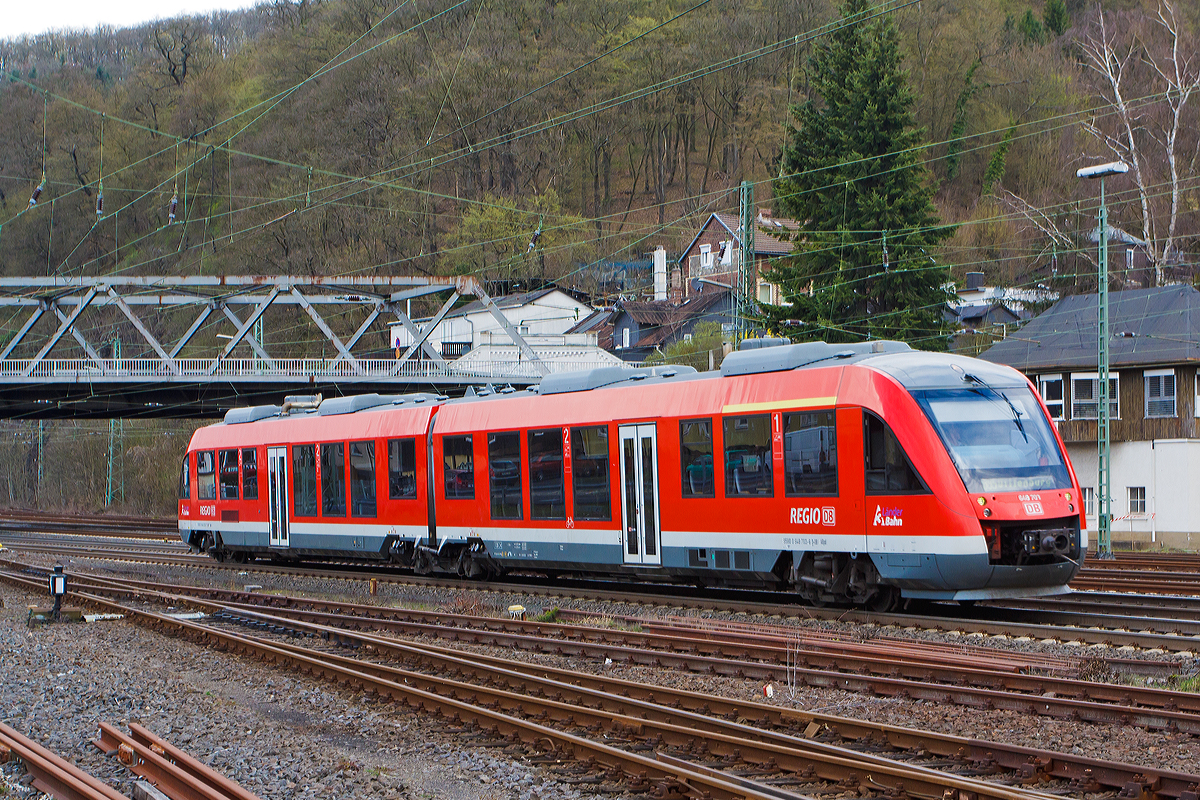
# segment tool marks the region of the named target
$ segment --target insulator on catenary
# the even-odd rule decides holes
[[[174,194],[170,202],[169,209],[169,224],[173,223],[176,219],[176,215],[178,203],[178,195]]]
[[[102,216],[103,214],[104,196],[102,191],[98,193],[96,203],[96,212],[97,216]]]
[[[36,205],[40,196],[45,188],[45,179],[34,189],[28,205],[32,207]]]

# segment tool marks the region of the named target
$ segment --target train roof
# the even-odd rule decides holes
[[[324,399],[289,398],[283,407],[271,405],[232,409],[222,423],[198,430],[194,446],[221,446],[210,442],[233,440],[262,443],[294,436],[292,424],[319,419],[323,438],[424,434],[431,416],[439,409],[450,430],[490,424],[529,426],[527,405],[485,402],[495,400],[541,397],[536,424],[556,425],[559,421],[614,418],[631,409],[607,391],[638,386],[658,415],[685,416],[720,408],[726,413],[761,411],[795,404],[795,382],[736,380],[769,373],[804,373],[802,405],[833,406],[837,401],[844,367],[852,365],[870,368],[890,377],[906,390],[953,388],[980,384],[1000,388],[1028,386],[1026,377],[1009,367],[963,356],[915,351],[904,343],[884,340],[850,344],[815,342],[792,344],[784,340],[747,340],[742,349],[725,357],[720,370],[701,373],[688,366],[660,365],[632,369],[612,367],[548,375],[539,386],[523,391],[507,388],[472,391],[457,400],[426,393],[399,395],[370,394]],[[422,412],[406,414],[379,414],[400,409]],[[675,391],[669,387],[689,383],[688,391]]]

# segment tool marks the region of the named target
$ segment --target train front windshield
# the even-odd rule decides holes
[[[960,389],[920,391],[914,394],[945,445],[968,491],[974,493],[1037,491],[1071,487],[1070,475],[1050,424],[1030,388],[994,388],[979,386]]]

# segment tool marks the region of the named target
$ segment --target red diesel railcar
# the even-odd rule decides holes
[[[626,574],[712,585],[791,587],[812,602],[850,602],[886,608],[902,597],[967,600],[1060,592],[1077,571],[1088,546],[1077,482],[1054,426],[1028,380],[1014,370],[969,358],[916,352],[893,341],[838,346],[818,342],[742,350],[727,357],[719,372],[698,373],[686,367],[614,368],[551,375],[535,390],[449,400],[429,395],[372,395],[232,410],[224,422],[196,431],[183,466],[179,521],[184,541],[219,558],[370,558],[424,571],[451,571],[470,577],[522,570],[552,574]]]

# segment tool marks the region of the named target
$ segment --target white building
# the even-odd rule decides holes
[[[1200,292],[1188,285],[1110,292],[1110,471],[1113,546],[1200,548],[1200,420],[1200,383],[1196,380],[1200,359]],[[1021,328],[1020,337],[1000,341],[980,357],[1020,369],[1032,379],[1058,426],[1081,486],[1089,531],[1097,531],[1098,445],[1098,296],[1075,295],[1063,299]]]
[[[523,338],[532,345],[542,336],[560,337],[578,322],[592,313],[593,309],[558,288],[548,288],[532,292],[495,298],[495,304]],[[503,343],[511,344],[511,340],[501,323],[479,300],[447,313],[427,339],[446,359],[456,359],[486,343],[493,346]],[[390,328],[391,347],[397,350],[406,350],[413,342],[413,336],[404,326],[397,324]],[[418,327],[427,324],[427,320],[416,320]]]

